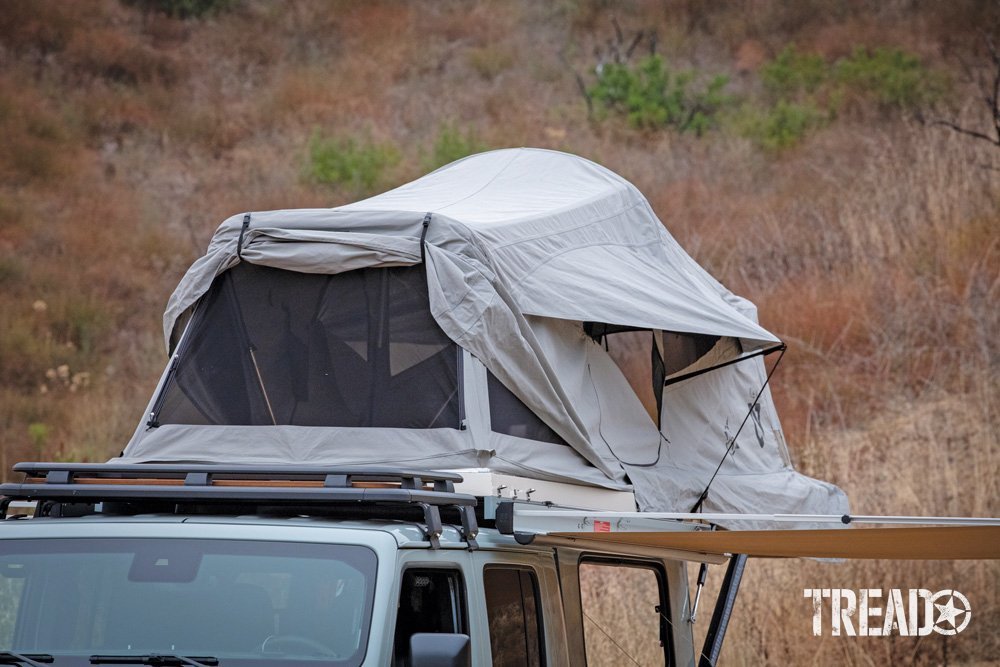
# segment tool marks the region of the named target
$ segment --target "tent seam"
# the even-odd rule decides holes
[[[485,183],[481,187],[465,196],[435,210],[435,212],[442,211],[459,203],[473,197],[483,191],[490,185],[514,163],[520,155],[520,152],[515,152],[511,157],[510,161],[500,169]]]
[[[518,245],[518,244],[561,235],[565,233],[579,230],[594,225],[605,222],[611,219],[618,217],[643,204],[645,200],[642,200],[620,209],[603,217],[591,220],[576,226],[560,229],[558,232],[525,237],[506,243],[492,246],[492,250],[499,250]],[[564,210],[568,210],[574,207],[567,207],[545,214],[545,218],[552,218],[554,214]],[[521,220],[542,220],[543,218],[524,218]],[[476,229],[464,223],[462,223],[475,233]],[[516,218],[510,222],[518,222]],[[658,237],[657,241],[661,241]]]
[[[513,283],[514,286],[519,286],[536,272],[551,262],[565,254],[586,248],[597,247],[612,247],[635,248],[640,248],[659,244],[659,240],[639,244],[596,242],[585,245],[580,245],[569,248],[549,256],[543,261],[535,266],[529,273],[525,274]]]

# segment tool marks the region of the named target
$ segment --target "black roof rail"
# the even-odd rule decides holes
[[[283,466],[174,463],[127,464],[51,463],[16,463],[14,471],[26,474],[22,482],[0,484],[0,519],[6,518],[6,508],[12,500],[39,501],[38,512],[43,516],[45,502],[74,504],[87,503],[160,501],[180,505],[224,505],[320,507],[398,504],[417,506],[423,510],[426,534],[433,548],[438,548],[443,527],[440,516],[440,507],[456,509],[461,519],[461,533],[471,549],[477,547],[475,540],[478,533],[475,511],[476,496],[454,492],[454,484],[463,478],[453,473],[371,466]]]

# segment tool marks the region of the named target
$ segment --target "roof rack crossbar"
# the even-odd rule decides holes
[[[475,539],[478,532],[474,511],[478,501],[475,496],[455,492],[455,482],[462,482],[462,477],[455,473],[403,470],[380,467],[279,467],[190,464],[84,464],[31,463],[15,465],[14,470],[25,474],[24,482],[0,484],[0,510],[14,500],[80,504],[94,504],[106,502],[163,502],[179,506],[199,504],[207,505],[304,506],[329,507],[335,505],[377,504],[381,505],[402,504],[416,505],[422,510],[427,538],[433,548],[438,548],[443,530],[440,508],[457,509],[461,523],[459,531],[471,549],[478,548]]]
[[[207,464],[113,463],[102,464],[86,463],[47,463],[18,463],[13,467],[13,471],[25,473],[26,479],[45,478],[55,483],[69,483],[76,475],[84,474],[89,477],[128,479],[132,478],[183,479],[194,473],[206,473],[214,478],[228,478],[232,477],[244,479],[322,480],[331,475],[357,478],[367,481],[389,481],[415,483],[415,487],[421,484],[453,483],[463,481],[458,473],[403,469],[380,466],[312,466]]]
[[[345,474],[333,473],[325,475],[324,484],[325,487],[346,487],[350,486],[349,476]]]
[[[69,484],[72,480],[72,472],[67,470],[52,470],[47,472],[45,478],[45,482],[51,484]]]
[[[72,502],[99,502],[103,500],[132,501],[152,500],[169,501],[177,503],[212,503],[301,504],[339,502],[381,502],[426,503],[438,506],[476,506],[476,497],[463,494],[393,488],[317,487],[290,487],[183,485],[59,484],[7,483],[0,486],[0,493],[14,500]]]
[[[184,477],[184,486],[209,486],[212,482],[210,474],[206,472],[190,472]]]

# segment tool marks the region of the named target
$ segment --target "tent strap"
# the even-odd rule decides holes
[[[691,509],[691,513],[697,512],[701,507],[708,495],[710,487],[720,470],[723,464],[733,450],[739,436],[758,403],[764,391],[768,386],[771,378],[778,366],[785,353],[787,346],[783,343],[779,349],[779,356],[768,373],[762,386],[758,392],[754,400],[750,405],[747,413],[736,432],[734,436],[730,439],[727,449],[698,499]]]
[[[242,260],[242,249],[245,235],[249,227],[251,217],[251,213],[247,212],[244,216],[241,229],[238,240],[237,249],[237,256],[241,262]]]
[[[425,240],[432,214],[431,212],[427,212],[424,217],[422,223],[422,228],[420,240],[421,263],[426,263],[425,254]]]

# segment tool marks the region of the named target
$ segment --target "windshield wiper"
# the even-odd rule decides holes
[[[30,667],[43,667],[43,663],[50,663],[54,662],[53,656],[49,654],[31,654],[25,655],[13,652],[5,651],[0,651],[0,664],[21,664]]]
[[[103,664],[134,665],[135,664],[148,665],[152,667],[177,667],[181,666],[196,667],[214,667],[220,664],[218,658],[207,656],[196,656],[188,657],[171,654],[154,654],[126,655],[93,655],[88,659],[92,665]]]

